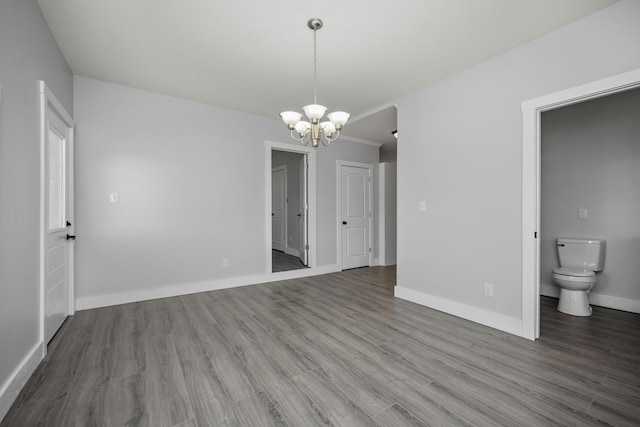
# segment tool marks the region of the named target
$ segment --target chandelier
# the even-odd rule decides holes
[[[316,33],[323,25],[322,19],[317,18],[312,18],[307,22],[308,27],[313,30],[314,36],[314,103],[303,107],[304,112],[309,121],[302,120],[302,114],[294,111],[286,111],[279,114],[290,131],[292,139],[305,145],[310,142],[315,149],[319,146],[320,141],[326,146],[337,139],[340,131],[350,117],[350,114],[342,111],[335,111],[327,115],[328,121],[320,121],[327,111],[327,107],[317,104],[317,40]]]

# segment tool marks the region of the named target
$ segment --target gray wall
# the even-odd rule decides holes
[[[476,310],[478,322],[492,315],[503,329],[517,330],[521,327],[522,303],[522,129],[521,102],[640,67],[640,2],[630,0],[621,2],[406,97],[398,100],[398,129],[402,136],[402,147],[398,152],[398,287],[422,296],[424,301],[437,299],[445,309],[466,317],[469,308]],[[494,284],[494,298],[483,296],[484,282]],[[418,212],[418,200],[426,200],[427,212]]]
[[[289,133],[280,120],[265,118],[77,76],[74,81],[77,133],[77,261],[76,282],[78,299],[119,293],[133,295],[138,291],[266,273],[266,243],[265,141],[290,142]],[[378,151],[376,147],[339,141],[330,146],[319,148],[317,156],[318,177],[317,182],[318,232],[317,265],[322,266],[336,264],[336,159],[377,163]],[[109,203],[109,192],[119,192],[119,204]],[[229,268],[222,266],[222,258],[229,258]]]
[[[640,310],[640,88],[544,113],[542,117],[541,230],[541,285],[543,293],[557,296],[557,289],[552,283],[551,270],[558,265],[555,241],[556,237],[582,237],[603,238],[607,240],[605,270],[597,275],[597,282],[590,297],[593,302],[603,295],[633,300]],[[578,208],[588,208],[588,218],[579,220]]]
[[[0,80],[1,90],[0,113],[0,391],[21,362],[39,341],[39,225],[40,195],[40,131],[39,80],[44,80],[69,113],[73,112],[72,75],[47,26],[35,0],[1,0],[0,5]],[[12,399],[16,396],[2,396],[2,404],[7,397]],[[4,415],[0,406],[0,418]]]
[[[299,153],[296,153],[274,150],[272,152],[272,168],[279,166],[287,166],[287,195],[288,199],[287,208],[287,235],[286,248],[292,249],[296,251],[300,250],[300,233],[299,218],[297,215],[300,211],[300,187],[301,183],[300,172],[300,165],[303,155]]]
[[[382,162],[377,167],[380,191],[379,200],[379,219],[378,228],[380,237],[379,244],[380,251],[379,258],[380,265],[395,265],[397,258],[397,164],[394,162],[390,163]]]

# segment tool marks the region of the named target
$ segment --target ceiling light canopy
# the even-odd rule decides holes
[[[326,146],[337,139],[340,131],[350,117],[350,114],[342,111],[335,111],[327,115],[327,121],[321,121],[327,111],[327,107],[317,104],[317,37],[316,33],[323,25],[322,19],[317,18],[312,18],[307,22],[308,27],[313,30],[314,36],[314,103],[304,106],[303,110],[309,121],[302,120],[303,116],[301,113],[293,111],[286,111],[279,114],[291,133],[291,138],[307,146],[310,141],[314,149],[319,146],[320,141]]]

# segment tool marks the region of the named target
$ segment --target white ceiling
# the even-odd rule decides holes
[[[382,143],[393,137],[383,135],[395,127],[395,118],[375,137],[370,135],[370,127],[385,125],[369,116],[381,110],[388,121],[388,108],[399,98],[612,4],[616,0],[376,0],[326,0],[313,2],[297,0],[107,0],[38,0],[47,21],[74,74],[211,104],[276,119],[281,110],[297,110],[313,101],[313,33],[307,26],[308,18],[318,17],[324,20],[324,27],[318,31],[318,102],[334,110],[345,110],[352,114],[352,132],[345,126],[345,134]],[[370,126],[359,126],[357,120],[369,117]]]

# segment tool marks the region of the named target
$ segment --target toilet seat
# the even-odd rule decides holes
[[[579,268],[563,267],[558,268],[553,268],[552,273],[555,275],[566,276],[578,278],[595,278],[595,272],[593,271]]]

